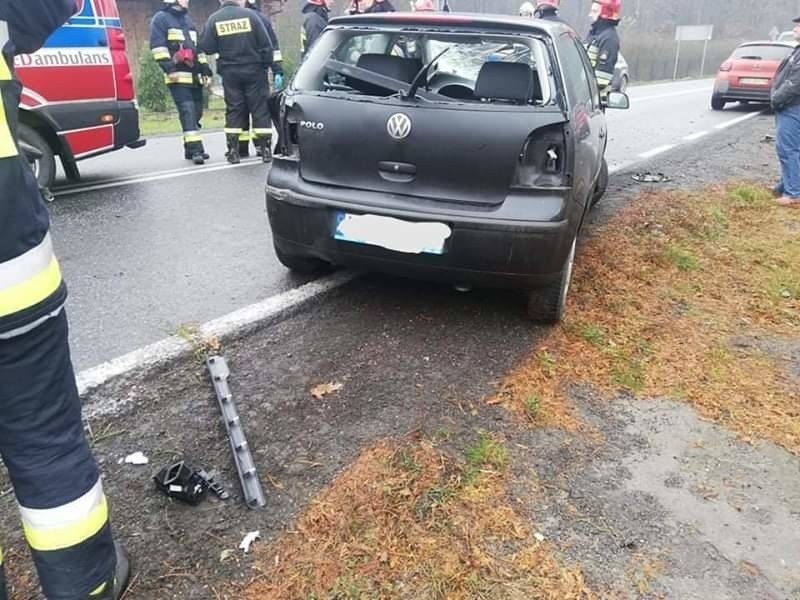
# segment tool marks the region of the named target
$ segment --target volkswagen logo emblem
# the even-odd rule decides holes
[[[405,139],[410,135],[412,128],[411,119],[406,114],[400,113],[396,113],[389,118],[387,125],[388,132],[391,137],[397,140],[401,140]]]

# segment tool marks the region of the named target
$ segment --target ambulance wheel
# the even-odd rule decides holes
[[[292,271],[299,274],[315,274],[322,273],[331,269],[331,265],[327,262],[317,258],[298,255],[288,254],[281,250],[276,244],[274,248],[277,258],[282,265]]]
[[[726,100],[718,95],[713,95],[711,100],[711,104],[712,110],[718,111],[723,110],[726,104]]]
[[[25,143],[35,148],[41,155],[31,161],[31,166],[41,188],[48,189],[52,186],[55,178],[56,168],[54,152],[50,146],[40,134],[36,130],[29,126],[24,124],[19,124],[18,131],[20,141]]]

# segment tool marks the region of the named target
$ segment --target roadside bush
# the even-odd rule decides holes
[[[141,107],[151,112],[166,112],[170,106],[170,95],[164,80],[163,72],[154,59],[149,49],[144,48],[140,54],[139,67],[139,78],[137,86],[137,97]]]

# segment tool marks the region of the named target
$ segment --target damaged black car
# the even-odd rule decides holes
[[[588,211],[604,194],[609,175],[604,156],[608,134],[604,109],[628,107],[627,96],[615,92],[601,99],[588,57],[577,35],[569,27],[542,21],[493,16],[426,13],[391,13],[334,19],[307,56],[280,102],[278,151],[268,177],[267,208],[277,257],[288,269],[314,273],[334,264],[465,286],[483,286],[522,290],[527,294],[528,315],[539,323],[556,323],[563,317],[578,237]]]

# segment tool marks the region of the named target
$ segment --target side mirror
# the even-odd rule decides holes
[[[620,109],[625,110],[630,108],[630,100],[627,94],[622,92],[610,92],[605,100],[605,107],[612,109]]]

